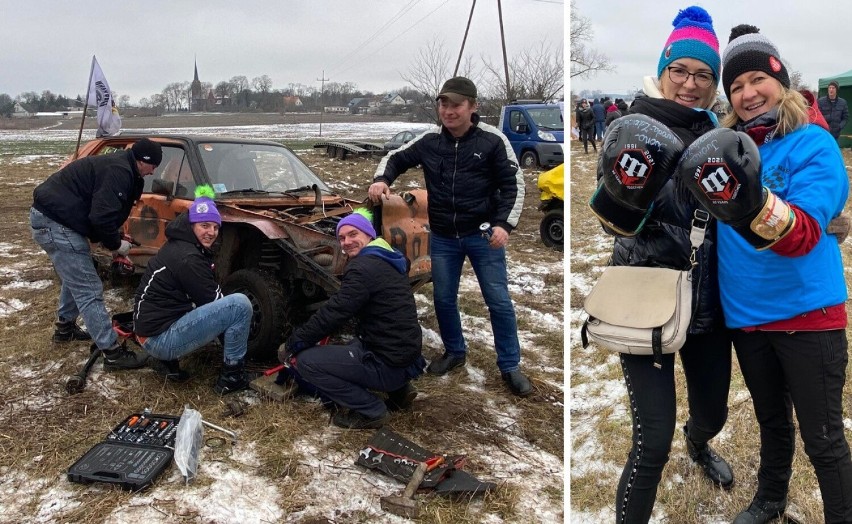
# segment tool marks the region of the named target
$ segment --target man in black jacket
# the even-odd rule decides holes
[[[336,426],[354,429],[379,428],[387,421],[387,410],[408,408],[418,392],[409,382],[421,374],[426,364],[421,354],[422,334],[408,277],[409,262],[402,254],[377,235],[366,211],[359,210],[338,222],[337,235],[342,249],[349,259],[340,288],[305,324],[294,331],[278,357],[293,367],[300,379],[315,387],[320,395],[349,410],[336,413],[332,420]],[[321,340],[337,331],[352,319],[356,320],[358,336],[347,345],[317,345]],[[384,402],[368,390],[388,392],[388,401]]]
[[[845,127],[848,119],[848,106],[846,100],[838,96],[839,85],[837,81],[832,81],[829,83],[827,96],[819,97],[818,104],[819,109],[829,126],[829,131],[836,140],[839,140],[840,134]]]
[[[56,327],[52,340],[58,342],[94,339],[94,344],[104,352],[104,369],[109,370],[138,368],[145,364],[146,357],[123,348],[119,345],[103,300],[103,286],[92,262],[89,241],[98,242],[115,253],[126,256],[131,245],[122,235],[120,229],[142,192],[144,176],[152,174],[162,159],[161,145],[147,139],[140,139],[128,150],[106,155],[91,156],[71,162],[35,188],[30,217],[32,238],[47,252],[61,281]],[[82,316],[88,332],[81,330],[76,323],[78,316]]]
[[[210,186],[199,186],[196,190],[197,197],[186,213],[182,213],[167,225],[166,232],[167,242],[149,262],[136,292],[134,310],[134,331],[146,352],[160,361],[156,369],[172,380],[183,381],[189,376],[178,367],[179,359],[216,339],[220,334],[224,334],[224,365],[213,390],[220,395],[245,389],[250,382],[244,371],[244,362],[252,314],[252,304],[244,294],[236,293],[224,296],[214,276],[212,246],[216,239],[221,225],[221,217],[213,200],[215,194]]]
[[[519,369],[520,351],[514,307],[509,295],[505,250],[511,232],[517,225],[522,210],[525,191],[523,175],[511,146],[505,136],[492,126],[481,122],[475,112],[477,91],[473,81],[463,77],[454,77],[445,82],[437,99],[442,126],[428,131],[385,156],[378,167],[368,195],[375,203],[390,192],[389,185],[409,168],[422,165],[429,197],[428,212],[431,231],[430,242],[435,310],[445,351],[442,357],[431,362],[427,371],[438,376],[465,364],[467,349],[462,330],[458,302],[458,292],[464,259],[468,258],[474,270],[490,314],[498,367],[504,380],[515,395],[526,396],[532,392],[531,384]]]

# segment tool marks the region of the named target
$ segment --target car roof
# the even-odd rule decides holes
[[[106,141],[111,139],[120,140],[130,138],[148,138],[155,140],[158,138],[196,143],[216,142],[239,143],[266,145],[271,145],[281,147],[286,147],[282,143],[269,140],[256,139],[232,136],[183,133],[160,133],[138,132],[132,131],[128,132],[122,131],[121,133],[107,137],[101,137],[100,139]]]

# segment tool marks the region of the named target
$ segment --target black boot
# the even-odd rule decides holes
[[[214,391],[219,395],[223,395],[245,389],[249,386],[250,378],[244,373],[244,361],[240,360],[235,364],[229,365],[225,363],[214,387]]]
[[[347,429],[377,429],[382,427],[387,421],[389,417],[387,412],[377,417],[369,417],[359,412],[351,410],[337,412],[332,418],[332,422],[335,426]]]
[[[86,341],[91,340],[91,335],[82,329],[73,320],[68,322],[56,322],[55,324],[56,328],[53,335],[52,340],[56,342]]]
[[[787,499],[785,498],[780,501],[768,501],[755,496],[749,507],[745,510],[738,514],[732,524],[763,524],[783,515],[785,509],[787,504]]]
[[[389,411],[398,411],[410,408],[418,393],[417,389],[408,381],[402,388],[389,392],[388,393],[388,398],[385,403]]]
[[[149,360],[149,366],[155,371],[169,380],[180,383],[185,382],[191,378],[190,374],[186,371],[180,368],[178,360],[169,360],[171,361],[162,360],[151,357]]]
[[[683,429],[685,437],[688,455],[696,463],[703,469],[706,476],[710,481],[726,490],[731,489],[734,483],[734,478],[733,473],[729,465],[724,459],[717,455],[713,449],[706,443],[697,443],[691,440],[686,425]]]
[[[508,386],[512,393],[517,396],[526,397],[532,393],[532,385],[526,376],[519,370],[515,370],[507,372],[502,372],[501,376],[503,380]]]
[[[128,370],[141,368],[147,364],[148,356],[144,354],[140,354],[127,349],[125,345],[120,345],[116,343],[112,348],[103,351],[104,361],[103,365],[104,371]]]
[[[432,361],[427,368],[427,372],[434,375],[444,375],[451,370],[464,365],[466,361],[466,356],[463,354],[460,356],[453,355],[445,352],[440,358]]]

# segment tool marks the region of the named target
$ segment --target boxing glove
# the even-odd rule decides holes
[[[598,163],[599,186],[589,203],[591,209],[603,224],[621,235],[632,236],[640,231],[653,206],[654,199],[674,171],[684,146],[678,136],[665,125],[645,115],[627,115],[614,120],[607,130]]]
[[[789,205],[762,185],[760,153],[757,146],[747,134],[726,128],[717,128],[703,135],[689,146],[680,158],[676,175],[708,212],[720,221],[729,225],[750,244],[759,250],[768,248],[786,236],[795,225],[795,216]]]

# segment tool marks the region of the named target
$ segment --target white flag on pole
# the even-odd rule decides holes
[[[90,77],[90,82],[88,94],[88,104],[97,106],[97,112],[98,128],[96,136],[111,135],[117,133],[121,127],[121,119],[109,86],[95,56],[93,56],[92,69]]]

